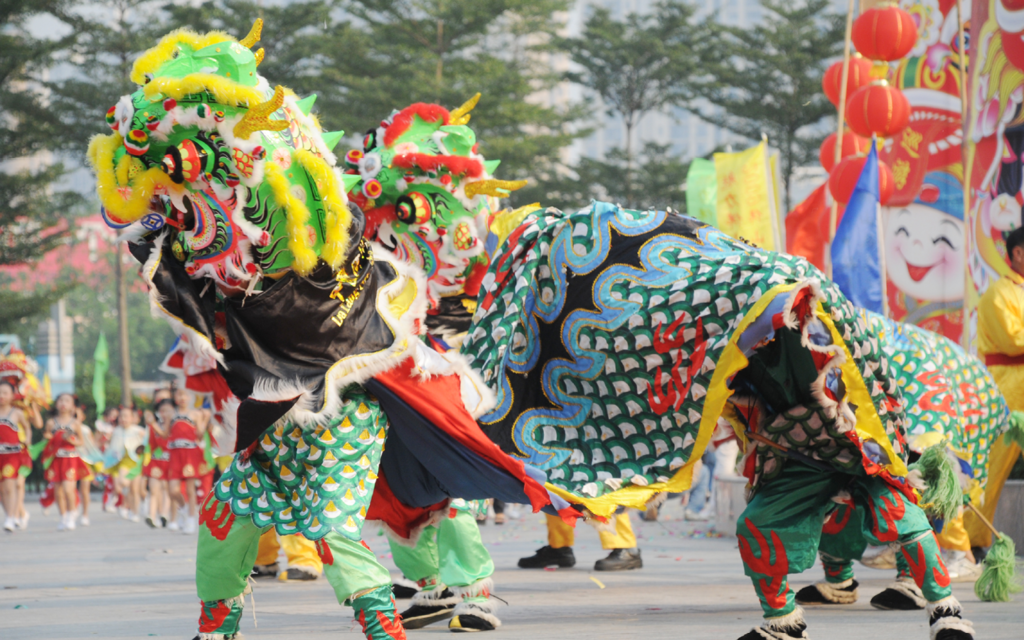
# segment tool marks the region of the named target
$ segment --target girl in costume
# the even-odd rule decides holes
[[[170,498],[177,514],[187,507],[187,515],[183,525],[174,522],[168,529],[177,530],[179,525],[184,534],[195,534],[198,524],[197,497],[196,493],[199,479],[210,472],[201,443],[209,423],[209,416],[206,411],[192,408],[190,391],[179,388],[174,391],[173,407],[176,412],[171,418],[168,433],[167,447],[169,451],[168,472]]]
[[[143,451],[145,447],[146,430],[138,425],[138,412],[132,407],[121,407],[119,411],[116,426],[111,438],[110,444],[118,449],[117,453],[121,458],[109,472],[113,474],[123,499],[122,504],[121,517],[134,522],[141,522],[140,506],[142,501],[144,479],[142,475]]]
[[[168,445],[168,438],[171,421],[175,412],[173,400],[165,398],[156,403],[156,415],[147,426],[148,433],[146,462],[143,468],[143,475],[147,480],[149,495],[149,512],[146,521],[150,527],[167,526],[170,513],[170,497],[168,485],[170,456]]]
[[[24,478],[31,472],[32,464],[27,445],[29,419],[42,423],[37,411],[31,404],[28,413],[14,406],[16,387],[6,380],[0,380],[0,495],[6,516],[3,527],[5,531],[12,532],[17,528],[27,529],[28,517],[23,504]]]
[[[88,526],[89,488],[93,475],[76,448],[84,442],[84,427],[79,419],[74,396],[68,393],[63,393],[58,396],[55,402],[55,415],[45,424],[44,437],[49,441],[43,453],[47,481],[56,484],[56,499],[61,516],[57,531],[72,530],[76,529],[76,514],[79,496],[82,510],[81,523]]]

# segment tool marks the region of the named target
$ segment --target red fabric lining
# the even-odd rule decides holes
[[[434,122],[441,120],[444,125],[449,124],[449,111],[438,105],[425,103],[416,103],[407,107],[394,116],[392,123],[385,131],[384,142],[385,146],[389,147],[393,146],[397,139],[409,129],[412,124],[414,116],[418,116],[425,122]]]
[[[444,508],[449,500],[444,500],[425,508],[410,507],[401,502],[394,494],[387,482],[382,470],[381,470],[376,481],[366,519],[383,521],[395,534],[404,539],[409,539],[414,531],[428,521],[432,513]]]

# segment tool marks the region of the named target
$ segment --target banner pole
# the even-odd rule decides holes
[[[971,288],[970,261],[971,216],[970,199],[970,174],[967,157],[969,114],[969,105],[967,97],[967,89],[970,77],[968,70],[968,56],[965,48],[966,42],[962,6],[963,0],[957,0],[957,9],[959,48],[961,119],[961,155],[963,183],[964,229],[964,254],[965,258],[964,285],[964,296],[961,313],[962,317],[962,333],[960,341],[962,346],[968,347],[968,335],[969,312],[967,302],[968,292]]]
[[[837,135],[834,153],[834,161],[833,170],[842,158],[842,141],[844,133],[844,128],[851,49],[852,27],[854,8],[854,0],[848,0],[848,7],[845,27],[843,64],[841,78],[840,96],[838,108],[838,116]],[[825,252],[827,276],[831,279],[833,274],[833,269],[831,255],[831,249],[837,229],[838,209],[838,203],[833,197],[830,211],[828,245]]]

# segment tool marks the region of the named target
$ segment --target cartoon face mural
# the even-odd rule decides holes
[[[974,345],[977,301],[991,283],[1009,271],[1005,250],[1005,236],[1024,222],[1024,161],[1024,112],[1024,3],[1020,0],[976,0],[973,8],[971,56],[978,62],[971,65],[970,99],[972,115],[966,146],[972,201],[968,218],[970,279],[966,299],[968,313],[970,346]]]
[[[961,144],[963,139],[959,96],[960,66],[957,16],[955,3],[935,0],[915,0],[900,3],[917,21],[919,38],[910,56],[900,61],[891,75],[891,82],[903,91],[911,105],[910,125],[885,143],[879,157],[893,169],[895,192],[884,212],[889,309],[894,319],[919,325],[959,342],[962,332],[962,305],[964,289],[964,242]]]
[[[351,219],[344,192],[334,173],[331,147],[341,138],[341,132],[323,135],[309,112],[315,96],[300,101],[282,86],[272,90],[256,70],[263,57],[262,49],[254,54],[249,48],[258,41],[263,21],[257,21],[251,33],[240,42],[218,32],[202,35],[184,31],[174,32],[137,59],[131,77],[141,88],[122,99],[106,113],[112,135],[94,137],[89,152],[106,221],[132,239],[169,232],[169,249],[192,278],[211,278],[223,292],[240,292],[263,275],[276,275],[292,269],[306,275],[321,257],[337,268],[346,250],[346,235]]]
[[[500,161],[484,159],[479,153],[474,131],[467,126],[470,111],[479,99],[478,95],[451,113],[438,105],[417,103],[394,113],[365,136],[363,149],[350,150],[344,159],[350,175],[359,175],[360,182],[349,194],[351,201],[363,208],[367,221],[366,234],[402,259],[422,268],[428,279],[428,297],[431,310],[436,311],[444,298],[466,295],[474,299],[489,262],[485,248],[489,235],[488,226],[497,210],[497,199],[526,184],[490,178]]]

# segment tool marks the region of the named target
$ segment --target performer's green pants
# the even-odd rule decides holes
[[[197,592],[202,604],[199,626],[200,633],[230,636],[238,632],[241,619],[244,592],[256,558],[260,536],[271,527],[257,527],[249,517],[235,517],[226,504],[216,500],[211,491],[201,510],[196,565]],[[364,622],[368,613],[373,640],[393,639],[395,627],[401,632],[401,626],[394,618],[394,603],[390,596],[390,575],[367,547],[332,531],[314,544],[323,563],[324,574],[331,585],[340,604],[349,604],[356,609],[356,618]]]
[[[795,609],[794,595],[788,584],[788,574],[801,572],[813,566],[819,549],[829,556],[834,582],[845,580],[846,571],[852,578],[852,560],[861,556],[867,544],[899,543],[908,570],[928,600],[933,602],[951,595],[949,575],[941,559],[938,545],[923,510],[880,478],[824,472],[790,462],[781,474],[759,489],[740,517],[737,527],[737,535],[746,574],[751,577],[767,618],[785,616]]]
[[[478,524],[469,512],[460,510],[454,517],[445,517],[438,524],[427,527],[423,530],[414,548],[389,540],[393,559],[406,578],[419,584],[426,592],[440,585],[457,588],[468,587],[491,576],[495,569],[489,553],[482,542]],[[479,596],[483,601],[487,598]]]

